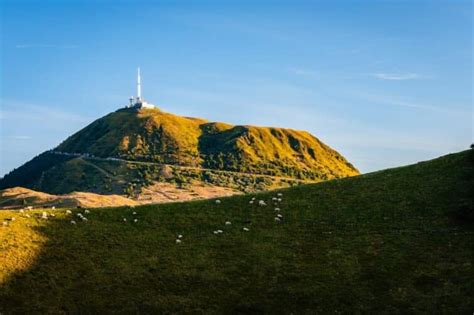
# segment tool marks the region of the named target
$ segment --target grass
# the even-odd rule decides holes
[[[19,186],[53,194],[60,194],[81,191],[103,194],[131,194],[129,183],[143,180],[140,175],[111,160],[102,161],[53,153],[54,152],[89,154],[103,159],[118,158],[136,162],[151,162],[162,165],[167,164],[175,166],[198,167],[203,171],[214,170],[220,175],[224,171],[234,172],[233,177],[239,177],[235,172],[291,178],[293,183],[300,181],[313,182],[358,175],[359,171],[341,155],[307,132],[278,128],[243,126],[233,126],[222,123],[210,123],[203,119],[184,117],[163,112],[157,109],[122,109],[98,119],[68,138],[52,151],[44,152],[0,179],[0,190]],[[246,192],[285,186],[269,184],[243,188],[230,182],[229,176],[223,180],[218,179],[219,185],[229,188],[237,188]],[[190,180],[183,171],[175,180]],[[104,173],[97,164],[105,165],[109,172],[118,176]],[[151,177],[159,177],[159,172],[147,174]]]
[[[283,200],[279,206],[285,219],[278,225],[274,220],[274,206],[261,207],[248,204],[252,195],[269,203],[276,192],[223,198],[219,205],[212,200],[131,208],[92,209],[87,223],[80,222],[74,227],[64,210],[57,210],[55,218],[44,220],[34,217],[43,211],[30,211],[32,218],[26,218],[17,212],[0,211],[0,222],[13,216],[18,218],[7,227],[0,227],[0,313],[299,313],[471,313],[474,308],[473,243],[474,222],[472,200],[474,181],[474,158],[471,150],[415,165],[344,179],[282,190]],[[183,234],[182,244],[175,244],[177,234]],[[225,231],[220,235],[212,234],[217,228]],[[223,225],[226,220],[232,221],[232,226]],[[138,223],[129,222],[137,216]]]

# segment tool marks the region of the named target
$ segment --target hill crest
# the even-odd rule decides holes
[[[357,175],[359,171],[341,155],[308,132],[274,127],[259,127],[248,125],[234,125],[197,118],[179,116],[156,109],[143,109],[128,108],[118,110],[98,119],[69,137],[54,149],[41,154],[5,176],[0,182],[0,189],[20,186],[55,194],[65,194],[74,191],[84,191],[105,194],[126,194],[133,197],[142,194],[142,188],[158,182],[167,182],[178,186],[200,184],[230,188],[245,192],[258,191],[291,186],[303,182],[314,182]]]
[[[306,131],[272,127],[259,127],[248,125],[234,125],[218,122],[210,122],[206,119],[179,116],[156,109],[123,109],[100,118],[67,139],[55,149],[59,151],[75,153],[88,153],[102,158],[111,157],[162,163],[201,167],[224,170],[281,176],[285,175],[302,179],[327,179],[358,175],[358,170],[337,152]]]

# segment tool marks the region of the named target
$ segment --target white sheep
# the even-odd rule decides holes
[[[64,213],[68,214],[72,214],[72,211],[70,210],[66,210],[66,212]]]
[[[180,234],[176,237],[179,239],[182,239],[183,237],[184,236]]]
[[[48,217],[48,213],[46,212],[42,212],[42,217],[40,218],[45,219],[49,218]]]
[[[273,196],[272,201],[276,201],[277,199],[278,198],[274,197]]]
[[[249,231],[249,228],[245,227],[244,226],[243,231]]]
[[[215,235],[219,234],[218,231],[213,231],[213,235],[214,233]]]
[[[276,211],[278,211],[276,212],[280,211],[280,208],[277,207],[273,210]]]
[[[260,200],[259,202],[259,206],[266,206],[266,204],[264,200]]]
[[[25,214],[25,217],[30,218],[31,216],[29,214]]]
[[[279,218],[283,218],[284,217],[280,214],[277,214],[278,219]]]
[[[274,218],[275,222],[279,222],[282,220],[280,218],[276,217]]]
[[[283,200],[280,198],[278,198],[278,202],[281,202]]]
[[[22,209],[19,210],[20,213],[24,213],[24,210]]]
[[[134,219],[134,223],[137,223],[138,221],[138,219]]]
[[[216,231],[219,233],[223,233],[223,231],[219,229],[219,230]]]
[[[52,206],[51,209],[54,210],[56,209],[55,206]]]
[[[284,195],[281,193],[277,193],[278,198],[279,197],[282,197]]]
[[[123,218],[123,222],[127,222],[127,219],[125,218]]]
[[[86,214],[89,214],[90,212],[90,211],[86,209],[87,210],[84,210],[85,215]]]
[[[252,201],[256,200],[256,197],[254,197],[250,200],[254,200]]]
[[[215,202],[216,204],[220,204],[221,202],[218,198]]]
[[[180,239],[176,239],[176,244],[180,244],[181,242],[181,240]]]
[[[76,225],[76,221],[72,220],[69,222],[73,225]]]
[[[253,204],[255,202],[252,200],[248,202],[250,203],[248,204]]]
[[[226,221],[225,224],[226,225],[231,225],[231,222],[230,221]]]
[[[4,221],[3,221],[2,225],[5,226],[9,225],[8,224],[8,222]]]
[[[13,217],[9,220],[14,221],[17,219],[14,217]]]
[[[134,211],[132,214],[135,215],[138,213]]]
[[[82,216],[82,218],[81,216],[82,221],[88,221],[88,219],[87,218]]]

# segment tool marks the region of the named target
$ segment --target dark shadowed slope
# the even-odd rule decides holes
[[[69,216],[59,209],[55,218],[43,220],[8,211],[0,212],[0,220],[14,216],[18,219],[0,228],[1,249],[0,254],[0,312],[5,313],[254,313],[437,313],[471,313],[474,308],[473,232],[474,158],[472,150],[417,164],[360,176],[282,190],[282,201],[277,205],[271,205],[276,192],[255,195],[257,200],[264,200],[268,206],[249,205],[252,195],[224,198],[219,205],[211,200],[167,205],[92,210],[87,221],[71,225]],[[275,207],[279,207],[284,220],[275,223]],[[174,243],[178,234],[183,234],[181,245]],[[223,230],[222,234],[212,234],[217,229]]]

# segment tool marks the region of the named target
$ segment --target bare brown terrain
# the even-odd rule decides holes
[[[0,191],[0,209],[10,209],[21,208],[26,206],[41,207],[75,207],[79,206],[84,207],[104,207],[130,205],[137,205],[139,203],[131,199],[118,195],[102,195],[84,192],[75,192],[64,195],[54,195],[36,191],[20,187],[15,187]]]
[[[186,186],[182,188],[177,188],[175,184],[160,182],[155,182],[155,183],[142,189],[142,193],[138,196],[137,201],[142,204],[149,203],[159,203],[177,201],[186,201],[198,199],[206,199],[225,196],[229,196],[237,194],[242,194],[242,192],[238,190],[230,188],[211,185],[197,182]]]
[[[21,187],[8,188],[0,191],[0,209],[16,209],[30,206],[35,207],[87,207],[91,208],[102,207],[108,207],[129,206],[143,204],[172,202],[211,198],[241,194],[238,190],[199,183],[188,185],[182,188],[170,183],[156,183],[143,189],[142,193],[133,199],[118,195],[104,195],[86,192],[75,192],[63,195],[56,195],[44,193]]]

